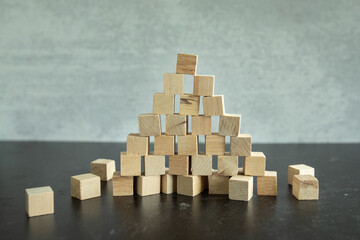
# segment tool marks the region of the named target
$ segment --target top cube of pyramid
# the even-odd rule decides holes
[[[196,75],[197,61],[198,56],[197,55],[183,54],[179,53],[177,57],[177,62],[176,73],[179,74],[183,74]]]

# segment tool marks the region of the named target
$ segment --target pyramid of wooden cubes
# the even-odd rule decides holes
[[[225,113],[224,99],[223,95],[214,95],[215,75],[196,75],[198,56],[187,54],[178,54],[177,58],[176,73],[164,73],[164,92],[153,94],[153,106],[152,113],[142,114],[138,117],[139,133],[130,133],[127,137],[127,152],[120,152],[120,172],[115,172],[113,179],[114,196],[126,196],[136,194],[143,196],[162,193],[166,194],[175,193],[188,196],[196,196],[208,188],[209,194],[227,194],[230,199],[248,201],[253,197],[253,176],[258,177],[257,185],[258,195],[277,196],[277,176],[275,171],[266,171],[266,156],[261,152],[252,152],[252,140],[250,134],[240,134],[241,115]],[[184,74],[193,76],[193,93],[184,93]],[[212,122],[214,116],[219,116],[219,132],[212,132]],[[199,135],[205,136],[205,152],[199,152]],[[175,95],[180,95],[179,112],[175,113]],[[225,140],[226,136],[230,137],[230,152],[225,152]],[[150,153],[149,148],[150,137],[154,137],[154,151]],[[217,156],[218,166],[217,170],[213,170],[213,156]],[[239,168],[239,157],[244,157],[243,168]],[[169,159],[169,167],[165,167],[166,155]],[[161,115],[165,115],[165,122],[161,122]],[[161,124],[165,124],[165,132],[162,132]],[[199,112],[202,103],[203,114]]]

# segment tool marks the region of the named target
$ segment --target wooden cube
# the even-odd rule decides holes
[[[204,97],[203,100],[203,107],[204,115],[208,116],[223,115],[225,114],[225,108],[224,104],[223,95],[215,95],[211,97]]]
[[[142,114],[138,116],[139,124],[139,130],[140,136],[154,136],[161,135],[161,130],[160,115],[156,114]]]
[[[122,176],[121,177],[120,172],[114,172],[113,177],[113,196],[130,196],[134,195],[134,190],[133,192],[134,184],[134,180],[132,176]]]
[[[219,175],[228,176],[234,176],[238,174],[238,157],[236,156],[225,155],[223,156],[218,156],[218,173]]]
[[[179,74],[183,74],[196,75],[197,61],[198,56],[197,55],[183,54],[179,53],[177,56],[177,60],[176,73]]]
[[[241,115],[233,114],[227,114],[220,116],[219,125],[219,135],[226,136],[238,136],[238,135],[240,131]]]
[[[161,192],[165,194],[167,194],[176,193],[177,183],[177,177],[178,176],[169,174],[169,169],[166,169],[165,174],[161,176]]]
[[[180,95],[184,93],[184,76],[183,74],[165,73],[164,76],[164,93],[169,95],[172,94],[180,94]]]
[[[136,134],[132,133],[127,136],[127,154],[132,155],[148,155],[149,149],[149,137],[143,137],[138,134]]]
[[[141,156],[139,155],[130,155],[125,152],[121,152],[120,155],[120,175],[123,176],[137,176],[141,175]]]
[[[249,134],[239,134],[238,136],[230,138],[230,155],[235,156],[250,156],[252,148],[251,137]]]
[[[115,162],[114,160],[106,159],[99,159],[92,161],[91,164],[90,163],[91,173],[95,174],[95,175],[99,176],[102,181],[106,181],[111,180],[116,169],[115,168]]]
[[[169,95],[162,93],[155,93],[153,96],[153,114],[172,114],[174,113],[174,109],[175,99],[174,95]]]
[[[169,174],[174,175],[188,175],[189,173],[190,158],[189,156],[181,155],[171,155],[169,158]]]
[[[100,177],[96,175],[89,173],[85,174],[84,174],[73,176],[71,178],[71,196],[81,200],[84,200],[101,196],[101,190]]]
[[[237,175],[230,178],[229,183],[229,199],[233,200],[248,201],[253,197],[253,177],[249,176],[247,176]]]
[[[200,176],[196,176],[188,175],[186,176],[177,176],[177,194],[189,196],[195,196],[201,193],[205,188],[205,184],[204,177]]]
[[[211,120],[211,116],[208,116],[201,115],[197,116],[192,116],[191,119],[191,134],[196,135],[211,135],[212,133]]]
[[[214,88],[215,76],[209,75],[195,75],[194,78],[193,93],[194,95],[203,96],[213,96],[214,94]]]
[[[304,164],[297,164],[295,165],[289,165],[288,170],[288,182],[291,186],[293,183],[293,176],[296,175],[310,175],[315,176],[315,170],[314,168]]]
[[[175,137],[170,135],[160,135],[154,137],[154,154],[157,155],[174,155],[175,147],[174,143],[175,141]]]
[[[225,136],[221,136],[216,133],[211,134],[213,135],[209,135],[205,136],[205,149],[206,155],[224,155],[225,153]]]
[[[26,211],[29,217],[39,216],[43,215],[52,214],[54,213],[54,193],[51,187],[49,186],[43,186],[45,187],[29,188],[25,190],[26,204]]]
[[[277,196],[277,172],[275,171],[266,171],[265,174],[265,176],[261,176],[257,177],[257,195],[270,196]]]
[[[192,175],[205,176],[212,175],[212,156],[206,155],[193,155],[191,158],[191,171]]]
[[[242,167],[240,168],[238,168],[238,175],[244,175],[244,172]]]
[[[199,115],[200,99],[200,97],[198,96],[187,94],[185,94],[180,96],[180,105],[179,114],[182,115]]]
[[[176,114],[172,115],[166,115],[166,134],[169,135],[186,135],[187,133],[187,116],[183,115]]]
[[[150,195],[159,194],[160,193],[161,183],[161,177],[160,175],[158,176],[140,176],[136,177],[136,193],[141,196],[146,196]]]
[[[149,156],[145,156],[144,161],[145,176],[154,176],[161,175],[165,174],[165,156],[153,155],[147,155]]]
[[[256,176],[265,176],[266,157],[265,157],[264,153],[260,152],[251,152],[251,155],[249,156],[244,157],[244,166],[243,164],[244,169],[244,173],[245,175]]]
[[[209,194],[228,194],[229,192],[229,177],[227,176],[222,176],[218,174],[217,170],[213,170],[213,174],[209,176],[208,177],[209,190]]]
[[[198,140],[196,135],[186,135],[184,136],[178,136],[177,138],[178,144],[177,142],[178,150],[178,154],[181,155],[198,155]]]
[[[318,200],[319,198],[319,183],[317,178],[311,175],[294,175],[293,179],[293,183],[292,194],[299,200]]]

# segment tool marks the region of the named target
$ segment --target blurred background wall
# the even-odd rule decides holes
[[[163,91],[163,72],[175,72],[177,52],[199,54],[197,74],[215,75],[215,93],[224,95],[227,113],[242,113],[241,132],[251,134],[255,143],[286,142],[360,142],[360,1],[342,0],[313,0],[293,1],[289,0],[231,1],[200,0],[162,1],[98,1],[0,0],[0,140],[124,141],[128,133],[138,131],[137,115],[152,111],[152,93]],[[186,77],[185,90],[192,92],[192,78]]]

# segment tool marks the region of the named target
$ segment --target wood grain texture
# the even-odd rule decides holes
[[[179,53],[177,56],[177,60],[176,73],[179,74],[185,74],[194,75],[196,74],[197,64],[198,55],[185,54]]]
[[[221,115],[219,121],[219,135],[226,136],[238,136],[239,132],[240,134],[241,115],[235,114],[224,114],[226,115]]]
[[[318,200],[319,198],[319,183],[317,178],[311,175],[294,175],[293,180],[292,194],[299,200]]]
[[[169,174],[169,169],[166,169],[165,174],[161,176],[161,192],[165,194],[167,194],[176,193],[177,185],[177,177],[178,176]]]
[[[224,155],[225,153],[225,136],[221,136],[216,133],[211,134],[213,135],[209,135],[205,136],[205,154],[208,155]]]
[[[249,156],[251,155],[252,145],[252,140],[250,135],[248,134],[239,134],[238,136],[234,137],[230,137],[230,155],[235,156]]]
[[[136,193],[141,196],[146,196],[150,195],[159,194],[161,189],[161,176],[137,176],[136,179]]]
[[[185,94],[180,96],[180,105],[179,114],[182,115],[199,115],[200,99],[200,97],[198,96],[187,94]]]
[[[192,116],[191,119],[191,134],[194,135],[211,135],[212,133],[211,116],[208,116],[200,115],[198,116]]]
[[[162,135],[154,137],[154,154],[157,155],[174,155],[175,149],[175,137],[170,135],[166,135],[162,134]]]
[[[244,166],[243,164],[244,169],[244,173],[245,175],[256,176],[265,176],[266,158],[266,156],[261,152],[251,152],[251,155],[249,156],[244,157]]]
[[[229,192],[229,177],[227,176],[222,176],[218,174],[217,170],[213,170],[213,171],[212,175],[208,176],[208,180],[209,194],[228,194]]]
[[[52,214],[54,213],[54,193],[51,187],[49,186],[45,186],[43,187],[29,188],[25,190],[25,197],[26,211],[29,217],[39,216],[43,215]]]
[[[200,176],[196,176],[188,175],[186,176],[177,176],[177,194],[188,196],[195,196],[201,193],[205,188],[205,184],[204,177]]]
[[[261,176],[257,177],[257,195],[270,196],[277,196],[277,172],[275,171],[266,171],[265,174],[265,176]]]
[[[195,135],[187,135],[183,136],[178,136],[177,139],[178,154],[181,155],[198,155],[198,137]]]
[[[131,176],[122,176],[121,177],[120,172],[114,172],[112,180],[113,186],[113,196],[130,196],[134,195],[134,190],[133,192],[134,186],[134,178]]]
[[[214,94],[214,90],[215,76],[211,75],[195,75],[194,78],[193,90],[193,94],[199,96],[213,96]]]
[[[166,115],[166,135],[179,135],[179,136],[188,134],[187,133],[187,121],[188,117],[185,115],[174,114],[172,115]]]
[[[289,165],[288,168],[288,182],[291,186],[293,183],[293,176],[296,175],[310,175],[315,176],[315,170],[313,167],[303,164],[296,164],[294,165]]]
[[[110,159],[99,159],[92,161],[91,164],[90,163],[91,173],[95,174],[95,175],[99,176],[102,181],[107,181],[111,180],[116,169],[115,168],[115,161]]]
[[[253,177],[247,176],[237,175],[239,176],[234,176],[230,178],[229,183],[229,199],[233,200],[248,201],[253,197]]]
[[[238,157],[236,156],[225,155],[221,156],[219,154],[218,159],[218,173],[219,175],[228,176],[234,176],[238,174]]]
[[[181,155],[171,155],[173,156],[169,156],[169,174],[174,175],[189,175],[189,171],[190,167],[189,168],[190,162],[190,158],[189,156]]]
[[[165,156],[153,155],[149,155],[144,157],[144,168],[145,176],[154,176],[161,175],[165,174]]]
[[[132,155],[148,155],[149,149],[149,137],[143,137],[139,135],[141,134],[132,133],[127,136],[127,154]]]
[[[154,136],[161,135],[161,126],[160,115],[156,114],[142,114],[138,116],[139,126],[139,130],[140,136]]]
[[[162,93],[154,93],[153,98],[153,114],[172,114],[174,113],[174,109],[175,99],[174,95],[169,95]]]
[[[141,175],[141,156],[139,155],[130,155],[125,152],[121,152],[120,155],[120,175],[123,176],[137,176]]]
[[[172,94],[178,94],[180,95],[184,93],[184,74],[166,73],[164,73],[164,93],[169,95]]]
[[[206,155],[193,155],[191,158],[191,173],[192,175],[201,176],[207,176],[212,175],[212,156]]]
[[[71,196],[81,200],[84,200],[101,196],[101,190],[100,177],[90,173],[86,173],[88,174],[84,174],[73,176],[71,178]]]
[[[224,104],[223,95],[215,95],[211,97],[204,97],[203,100],[203,107],[204,115],[209,116],[224,115],[225,113],[225,108]]]

